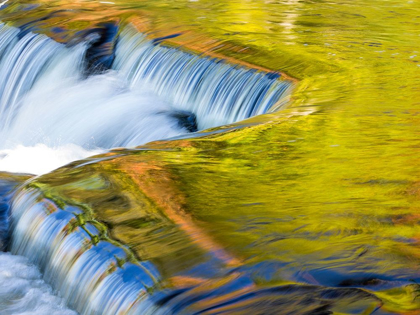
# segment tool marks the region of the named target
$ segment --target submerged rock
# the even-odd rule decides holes
[[[196,115],[192,112],[181,110],[176,110],[168,113],[170,117],[172,117],[176,119],[178,123],[178,126],[187,130],[190,132],[194,132],[198,131],[198,127]]]
[[[114,22],[99,23],[97,27],[84,31],[78,33],[75,42],[81,41],[79,39],[87,40],[89,43],[89,47],[86,52],[85,58],[86,62],[85,74],[88,75],[100,73],[110,69],[115,58],[115,49],[118,32],[118,25]]]

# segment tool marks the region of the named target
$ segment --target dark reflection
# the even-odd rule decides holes
[[[100,23],[97,27],[84,31],[80,31],[74,36],[77,41],[85,40],[89,43],[89,47],[86,51],[85,59],[86,67],[86,76],[99,73],[102,73],[110,69],[115,59],[115,47],[119,29],[117,24],[113,23]]]

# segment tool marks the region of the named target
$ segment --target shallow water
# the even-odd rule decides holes
[[[130,246],[153,261],[168,278],[181,274],[215,277],[224,269],[201,252],[211,248],[216,252],[221,248],[238,264],[241,272],[252,275],[254,282],[263,285],[300,284],[342,288],[362,288],[382,300],[384,314],[416,314],[420,308],[413,280],[420,281],[420,260],[418,218],[420,186],[419,182],[420,66],[420,7],[418,1],[201,1],[118,1],[114,3],[80,2],[70,4],[59,1],[8,3],[2,7],[2,18],[20,26],[57,9],[73,9],[34,24],[36,28],[63,42],[75,29],[91,28],[95,23],[120,17],[121,22],[130,22],[153,38],[182,33],[168,40],[174,45],[178,44],[211,54],[220,54],[276,71],[283,71],[299,80],[288,108],[276,113],[253,118],[238,128],[199,138],[156,143],[138,152],[118,152],[129,156],[78,168],[69,167],[40,179],[40,183],[53,186],[56,193],[81,203],[88,201],[108,214],[110,206],[127,210],[127,194],[101,182],[95,172],[109,174],[110,170],[122,178],[120,190],[132,191],[146,178],[133,176],[145,167],[140,161],[159,161],[147,178],[161,196],[180,201],[182,212],[190,217],[195,229],[179,232],[177,220],[116,221],[117,233]],[[114,194],[120,197],[107,202],[104,195]],[[164,185],[154,186],[159,179]]]

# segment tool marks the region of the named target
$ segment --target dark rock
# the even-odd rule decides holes
[[[194,132],[198,131],[197,121],[196,116],[194,113],[187,111],[179,110],[175,110],[177,111],[170,112],[170,116],[176,119],[177,119],[179,127],[187,129],[190,132]]]
[[[97,27],[84,31],[80,32],[76,34],[77,38],[73,43],[76,43],[84,40],[89,42],[89,47],[86,52],[85,58],[86,62],[85,71],[86,76],[99,73],[103,73],[111,68],[115,57],[115,50],[118,33],[118,24],[114,22],[99,23]]]

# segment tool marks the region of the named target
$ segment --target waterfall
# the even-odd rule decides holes
[[[156,308],[151,300],[149,292],[159,289],[159,274],[152,264],[146,261],[140,262],[136,261],[130,251],[120,244],[106,238],[106,229],[97,222],[91,219],[88,214],[78,207],[68,206],[61,208],[53,201],[45,198],[34,189],[24,189],[13,200],[11,216],[12,220],[12,240],[10,246],[10,250],[13,254],[28,257],[32,263],[39,267],[45,280],[55,288],[65,300],[69,306],[82,314],[118,314],[123,311],[127,314],[153,314]]]
[[[113,67],[121,72],[133,88],[147,84],[154,92],[163,97],[177,108],[191,111],[197,115],[199,130],[224,124],[228,124],[270,111],[275,104],[279,102],[291,85],[289,81],[279,79],[279,75],[274,73],[265,73],[230,65],[219,60],[195,55],[172,48],[157,45],[147,39],[145,35],[137,32],[128,26],[122,33],[117,48],[116,59]]]
[[[0,23],[0,169],[12,171],[43,173],[73,160],[83,158],[113,147],[131,147],[155,140],[175,137],[189,132],[231,123],[277,109],[289,94],[291,83],[272,73],[267,73],[229,64],[225,62],[185,52],[175,48],[169,48],[147,39],[145,35],[134,31],[132,27],[126,27],[116,39],[115,50],[102,67],[96,65],[102,59],[87,60],[95,54],[91,43],[95,38],[94,33],[66,45],[58,43],[44,35],[36,34]],[[108,71],[91,71],[87,67],[93,64]],[[27,156],[38,156],[37,162]]]

